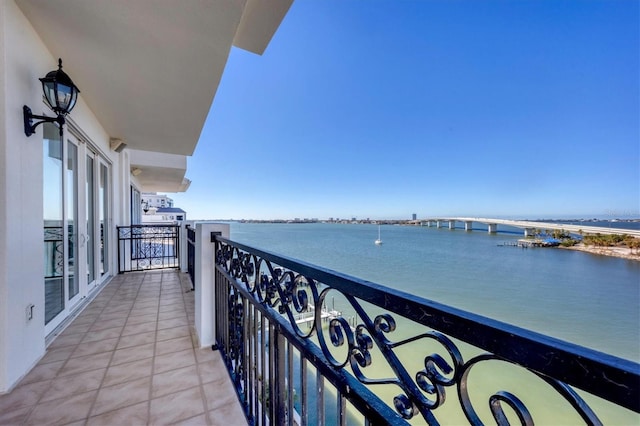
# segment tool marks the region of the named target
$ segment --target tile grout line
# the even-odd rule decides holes
[[[120,341],[123,332],[126,325],[126,320],[124,325],[123,325],[114,348],[111,352],[111,355],[103,376],[100,382],[99,386],[97,390],[96,396],[92,404],[84,421],[85,425],[88,423],[91,418],[108,413],[109,411],[100,414],[92,415],[93,410],[97,402],[98,396],[103,388],[103,385],[112,362],[116,351],[117,351],[117,346]],[[127,321],[132,310],[141,288],[144,281],[144,276],[142,281],[136,284],[138,287],[135,298],[134,299],[134,303],[127,313]],[[108,305],[110,304],[113,298],[120,291],[125,281],[123,282],[121,281],[119,286],[112,296],[107,304]],[[96,321],[100,318],[98,317]]]
[[[41,393],[35,402],[31,407],[28,414],[24,418],[23,423],[27,423],[29,419],[33,414],[34,411],[41,402],[42,398],[46,395],[53,385],[54,380],[59,379],[59,374],[66,366],[71,359],[73,354],[84,338],[89,331],[92,326],[97,322],[100,315],[104,310],[106,306],[106,304],[100,311],[99,315],[93,320],[88,330],[82,333],[83,337],[78,343],[68,346],[73,346],[73,349],[68,355],[56,373],[55,377],[49,379],[49,383],[45,391]],[[87,305],[85,309],[89,307],[92,302],[99,296],[101,295],[103,291],[113,284],[114,279],[111,279],[108,284],[103,287],[99,294],[97,294],[91,302]],[[62,330],[50,344],[54,343],[56,339],[60,337],[60,334],[64,333],[65,330]],[[71,326],[75,320],[80,315],[78,315],[68,324],[67,328]],[[56,401],[56,399],[51,400],[46,402]],[[112,295],[109,301],[114,296]],[[46,350],[45,355],[46,357]],[[97,392],[96,395],[97,398]]]

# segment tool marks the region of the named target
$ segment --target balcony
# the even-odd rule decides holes
[[[81,422],[88,424],[259,424],[263,425],[362,424],[558,424],[635,424],[640,417],[640,365],[631,362],[315,266],[229,240],[229,225],[199,223],[180,230],[177,243],[172,237],[165,244],[181,255],[179,265],[190,273],[154,269],[155,257],[164,258],[167,250],[151,250],[143,263],[150,270],[116,275],[50,344],[45,356],[11,393],[0,397],[0,424],[63,424]],[[123,233],[125,246],[157,246],[157,232]],[[139,250],[121,251],[128,258]]]
[[[76,316],[67,328],[51,342],[44,357],[10,393],[0,396],[0,424],[63,424],[78,422],[90,425],[139,424],[169,424],[187,422],[194,424],[244,424],[246,420],[218,351],[199,347],[194,336],[194,295],[188,275],[175,271],[165,270],[124,274],[114,277],[85,309]]]

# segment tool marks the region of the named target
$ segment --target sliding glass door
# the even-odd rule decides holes
[[[65,132],[64,140],[60,139],[58,127],[46,123],[44,131],[43,149],[44,237],[45,333],[51,332],[73,309],[109,272],[109,256],[108,245],[110,210],[110,167],[100,156],[85,143],[81,144],[73,134]]]

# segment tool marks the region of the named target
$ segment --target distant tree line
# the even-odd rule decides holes
[[[631,249],[632,254],[640,254],[640,238],[636,238],[632,236],[624,234],[602,234],[598,233],[594,234],[584,234],[582,230],[578,232],[582,237],[582,242],[588,246],[604,247],[625,246]],[[570,233],[564,230],[541,230],[537,229],[533,232],[537,238],[546,237],[552,237],[560,241],[561,246],[569,247],[575,245],[581,241],[572,237]]]
[[[640,239],[625,234],[621,235],[612,234],[610,235],[603,235],[599,233],[595,234],[583,235],[583,243],[586,245],[592,245],[598,247],[602,247],[625,246],[631,249],[632,253],[635,251],[637,255],[640,250]]]

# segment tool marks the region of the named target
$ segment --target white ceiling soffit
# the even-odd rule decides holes
[[[257,54],[262,55],[281,22],[292,4],[294,0],[248,0],[233,42],[234,46]]]
[[[190,184],[189,180],[184,178],[187,168],[187,160],[186,156],[181,155],[135,150],[129,150],[130,171],[136,178],[138,183],[141,187],[140,190],[144,192],[183,192],[187,190]]]
[[[235,0],[176,1],[168,0],[15,0],[54,57],[63,59],[64,69],[81,91],[80,95],[98,118],[110,136],[124,140],[129,148],[185,155],[192,155],[222,75],[233,42],[237,39],[240,47],[261,53],[280,24],[293,0]],[[268,2],[271,12],[262,14]]]

